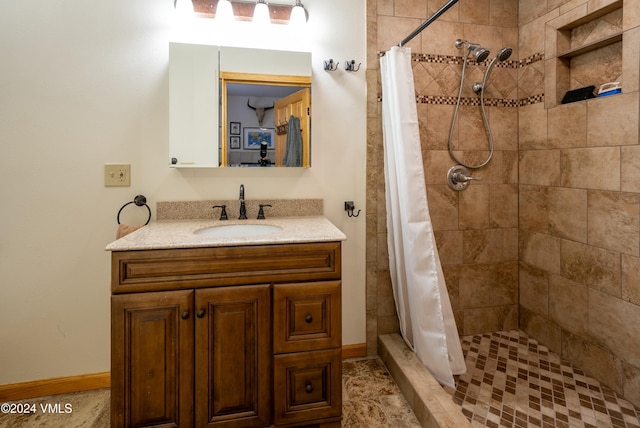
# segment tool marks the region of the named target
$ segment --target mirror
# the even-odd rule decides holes
[[[170,43],[170,166],[177,168],[203,168],[236,166],[245,167],[311,167],[311,53]]]
[[[273,76],[269,75],[251,76],[247,80],[236,74],[231,76],[222,72],[221,79],[223,123],[228,124],[221,131],[221,141],[227,141],[226,147],[222,145],[220,157],[226,166],[251,167],[310,167],[310,82],[291,80],[291,76]]]

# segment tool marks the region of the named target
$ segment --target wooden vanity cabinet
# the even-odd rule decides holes
[[[112,396],[111,427],[147,426],[206,427],[240,428],[278,426],[300,426],[339,427],[341,417],[341,283],[340,242],[322,243],[112,252]]]

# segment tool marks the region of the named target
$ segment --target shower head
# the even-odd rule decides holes
[[[473,52],[473,59],[476,64],[481,63],[487,59],[490,54],[490,51],[478,44],[467,41],[468,40],[457,39],[455,42],[455,47],[459,49],[463,48],[466,44],[467,50],[467,58]]]
[[[510,47],[503,47],[498,53],[496,57],[498,61],[502,62],[507,60],[511,55],[513,51]]]
[[[489,55],[490,55],[490,51],[478,45],[476,46],[478,47],[473,48],[474,54],[474,59],[477,64],[481,63],[486,60]]]

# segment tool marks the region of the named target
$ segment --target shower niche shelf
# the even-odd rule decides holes
[[[548,22],[547,33],[547,40],[552,43],[548,50],[551,54],[548,72],[556,78],[547,81],[545,91],[549,96],[544,98],[546,107],[551,108],[557,106],[566,92],[579,87],[593,85],[597,87],[605,83],[619,80],[622,68],[622,49],[623,35],[622,20],[623,0],[604,0],[601,7],[588,13],[586,3],[583,9],[576,8]],[[606,68],[598,68],[598,64],[609,64]]]
[[[623,0],[616,0],[586,15],[571,21],[557,28],[558,33],[557,38],[557,44],[558,58],[571,58],[604,47],[622,40],[622,10]],[[595,33],[597,39],[593,38]],[[586,40],[583,42],[579,41],[582,39]]]
[[[599,49],[610,45],[622,41],[622,31],[613,34],[571,49],[565,51],[558,54],[558,58],[563,59],[568,59],[574,57]]]

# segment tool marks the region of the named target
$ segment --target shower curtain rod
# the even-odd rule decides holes
[[[458,0],[450,0],[429,18],[425,21],[415,30],[408,36],[398,44],[399,48],[403,46],[413,39],[415,37],[434,21],[447,11],[449,8],[458,2]]]

